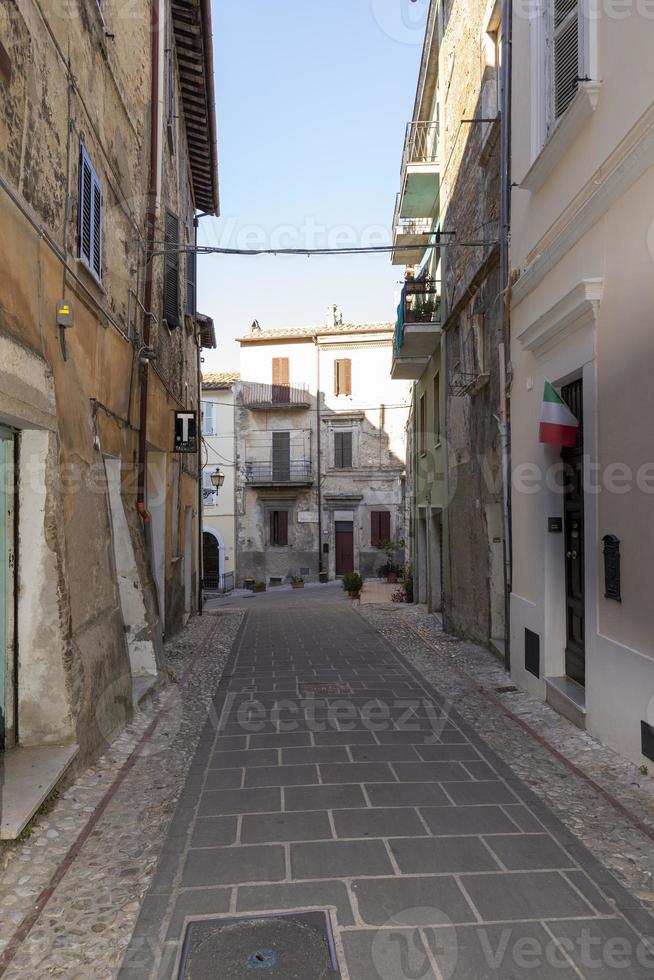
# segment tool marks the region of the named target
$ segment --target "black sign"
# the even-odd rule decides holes
[[[614,534],[608,534],[603,537],[604,551],[605,581],[605,597],[614,600],[621,601],[621,581],[620,558],[620,540]]]
[[[175,423],[174,452],[187,453],[198,453],[197,423],[197,413],[190,411],[175,411]]]
[[[562,533],[563,527],[562,517],[548,517],[548,533]]]

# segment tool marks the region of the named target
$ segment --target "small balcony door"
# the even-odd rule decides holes
[[[272,432],[272,478],[274,482],[289,482],[291,477],[290,444],[290,432]]]
[[[290,379],[289,358],[281,357],[272,358],[272,401],[275,403],[288,403],[290,400]]]

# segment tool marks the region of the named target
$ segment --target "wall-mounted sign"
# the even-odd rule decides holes
[[[605,581],[605,597],[611,599],[622,601],[621,596],[620,541],[618,537],[612,534],[608,534],[603,537],[604,551]]]
[[[548,517],[548,533],[562,533],[563,527],[563,522],[561,517]]]
[[[298,512],[297,518],[299,523],[318,523],[319,517],[318,512],[305,511],[307,512]]]
[[[73,319],[72,304],[66,300],[60,300],[57,304],[56,314],[57,320],[57,326],[65,328],[72,327],[73,323]]]
[[[197,416],[195,412],[189,411],[175,411],[175,419],[174,452],[187,453],[197,453],[198,449],[197,428]]]

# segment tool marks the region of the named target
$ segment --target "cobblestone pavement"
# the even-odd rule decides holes
[[[168,827],[224,664],[241,622],[242,612],[232,609],[193,619],[179,637],[165,647],[165,668],[170,682],[138,713],[97,764],[76,777],[46,815],[38,817],[27,839],[0,848],[0,975],[15,932],[34,914],[35,903],[46,904],[3,975],[9,980],[36,980],[55,977],[71,980],[115,978],[159,857]],[[97,817],[103,800],[121,774],[125,777],[77,854],[71,852],[90,821]],[[49,898],[47,890],[54,876],[62,877]]]
[[[424,658],[423,669],[433,674],[438,638],[421,648],[414,624],[381,607],[355,607],[333,589],[248,603],[248,614],[215,696],[213,715],[203,730],[166,842],[119,976],[120,980],[177,977],[187,921],[239,918],[310,909],[328,909],[343,978],[354,980],[407,980],[567,978],[646,980],[654,971],[653,921],[638,899],[629,893],[528,786],[550,776],[533,763],[524,780],[489,746],[502,732],[487,701],[475,716],[484,739],[453,705],[452,691],[433,688],[412,662]],[[292,951],[280,945],[250,954],[251,968],[277,962],[275,975],[287,977],[282,964]],[[192,977],[244,975],[233,962],[220,964],[220,938],[209,970]],[[408,650],[412,659],[403,659],[366,617]],[[474,708],[460,689],[462,707]],[[519,740],[514,729],[504,739]]]
[[[423,606],[375,606],[359,610],[464,716],[493,748],[609,870],[613,872],[650,912],[654,912],[654,844],[636,826],[512,720],[501,711],[500,703],[544,738],[551,746],[654,831],[654,777],[640,773],[638,767],[562,717],[548,705],[519,690],[511,690],[512,682],[500,661],[487,650],[475,644],[457,641],[443,632],[439,617],[426,614]]]

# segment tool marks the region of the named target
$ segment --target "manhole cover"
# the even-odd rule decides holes
[[[321,683],[303,682],[300,686],[301,696],[308,698],[339,697],[352,695],[353,691],[349,684],[345,682]]]
[[[321,912],[252,918],[193,921],[187,926],[178,980],[273,980],[336,980],[340,975],[336,964],[328,916]]]

